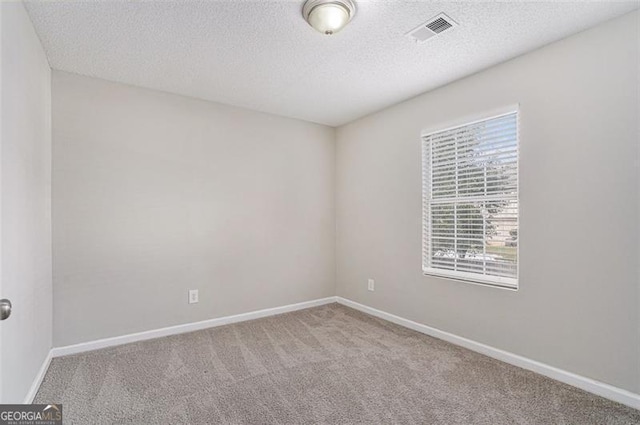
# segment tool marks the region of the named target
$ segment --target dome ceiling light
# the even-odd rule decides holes
[[[304,3],[302,12],[304,19],[316,30],[326,35],[331,35],[339,31],[353,18],[356,10],[354,1],[348,0],[308,0]]]

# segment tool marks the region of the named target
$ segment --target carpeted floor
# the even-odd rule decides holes
[[[36,403],[62,403],[66,424],[120,423],[133,424],[395,424],[640,424],[640,412],[535,374],[336,304],[323,306],[272,317],[54,359],[35,399]]]

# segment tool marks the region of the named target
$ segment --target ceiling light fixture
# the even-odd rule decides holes
[[[302,13],[305,20],[316,30],[326,35],[331,35],[341,30],[353,17],[356,11],[355,4],[352,0],[307,0],[303,6]]]

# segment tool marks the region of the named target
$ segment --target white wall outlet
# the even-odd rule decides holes
[[[368,279],[368,290],[371,291],[375,291],[375,283],[374,279]]]
[[[188,300],[189,304],[198,303],[199,297],[197,288],[196,290],[189,290],[188,293],[189,295]]]

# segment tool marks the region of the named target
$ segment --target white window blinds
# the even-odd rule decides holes
[[[503,115],[432,133],[423,136],[423,273],[512,288],[517,288],[518,249],[518,112],[510,112]]]

